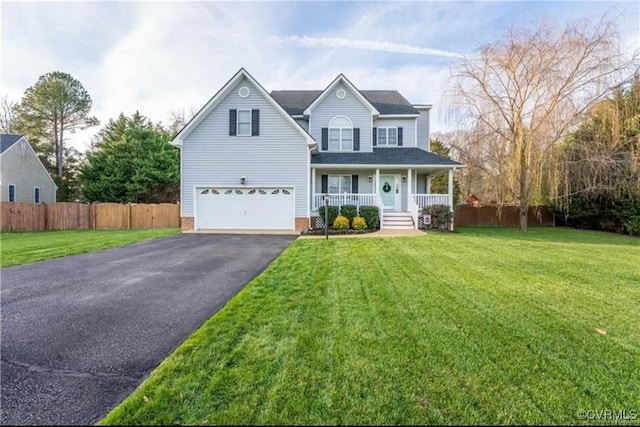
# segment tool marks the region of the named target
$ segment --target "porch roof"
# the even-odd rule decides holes
[[[374,148],[372,152],[322,152],[311,156],[311,164],[322,165],[398,165],[427,166],[463,166],[461,163],[419,148],[413,147],[402,147],[400,148]]]

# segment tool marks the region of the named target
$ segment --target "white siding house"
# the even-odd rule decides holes
[[[429,183],[432,176],[448,173],[451,181],[452,171],[464,165],[428,152],[429,123],[428,106],[414,106],[395,90],[360,90],[341,74],[324,90],[267,92],[246,70],[240,69],[174,138],[173,144],[181,148],[181,213],[183,230],[221,229],[300,231],[315,226],[321,197],[328,193],[332,204],[353,204],[379,207],[382,227],[416,227],[418,210],[429,204],[446,204],[453,208],[452,185],[448,194],[429,195]]]

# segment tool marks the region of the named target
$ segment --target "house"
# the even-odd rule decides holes
[[[331,205],[372,205],[380,207],[382,228],[417,228],[418,213],[425,205],[446,204],[453,210],[453,171],[464,165],[429,152],[429,105],[412,105],[396,90],[359,90],[341,73],[323,90],[279,90],[269,93],[244,69],[240,69],[206,104],[176,136],[172,143],[181,149],[181,214],[183,230],[216,229],[267,229],[297,231],[315,227],[324,194],[329,194]],[[449,185],[447,194],[430,194],[430,184],[432,177],[448,173]]]
[[[0,134],[0,172],[1,182],[0,201],[40,203],[55,203],[57,186],[24,135],[6,134]]]

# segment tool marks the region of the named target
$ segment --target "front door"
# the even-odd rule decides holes
[[[400,210],[400,175],[380,175],[380,180],[378,190],[382,200],[385,209],[394,210]]]

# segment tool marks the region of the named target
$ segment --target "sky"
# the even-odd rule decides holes
[[[510,27],[530,27],[548,18],[562,25],[581,18],[596,18],[606,13],[619,17],[619,29],[623,44],[630,49],[640,48],[640,1],[603,2],[599,1],[394,1],[378,2],[314,1],[202,2],[180,1],[112,1],[16,2],[3,0],[0,4],[0,95],[18,102],[27,88],[35,84],[40,76],[52,71],[65,71],[81,82],[93,100],[91,113],[101,121],[101,126],[70,135],[67,143],[82,151],[89,147],[91,139],[109,119],[138,111],[155,122],[169,123],[174,112],[189,114],[200,109],[242,66],[268,90],[323,89],[339,74],[343,72],[358,89],[396,89],[414,104],[432,104],[432,131],[447,131],[442,107],[446,101],[450,69],[461,57],[475,54],[481,45],[498,40]]]

